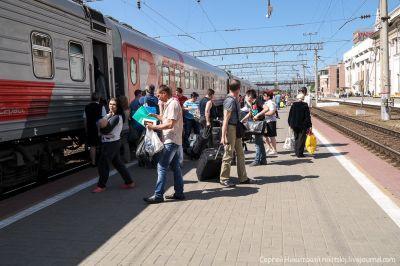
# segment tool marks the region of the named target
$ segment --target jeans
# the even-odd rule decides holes
[[[261,164],[265,163],[266,161],[266,153],[264,145],[263,135],[259,134],[261,135],[255,135],[255,141],[256,153],[254,161],[254,163]]]
[[[184,148],[188,148],[190,146],[189,139],[192,130],[193,128],[194,134],[200,134],[200,124],[194,119],[186,119],[185,117],[184,122]]]
[[[165,191],[165,186],[167,173],[170,166],[172,170],[174,175],[174,185],[175,195],[178,197],[183,196],[183,180],[180,161],[181,155],[181,149],[179,145],[172,143],[167,143],[169,144],[164,144],[164,148],[161,155],[157,166],[158,178],[156,185],[155,192],[155,198],[162,198]]]

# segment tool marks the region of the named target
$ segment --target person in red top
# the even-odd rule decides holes
[[[189,99],[187,97],[183,95],[183,91],[182,88],[178,87],[177,89],[176,87],[176,95],[173,97],[178,100],[181,106],[182,108],[184,103],[184,102]]]

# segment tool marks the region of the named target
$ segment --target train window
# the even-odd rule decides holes
[[[83,48],[81,44],[70,42],[69,45],[69,55],[70,75],[72,80],[77,81],[84,81],[85,79],[84,57]]]
[[[181,87],[181,71],[179,69],[175,69],[175,84],[176,88]]]
[[[132,84],[135,85],[137,82],[137,66],[136,62],[134,58],[131,58],[130,61],[130,79]]]
[[[162,84],[165,85],[169,85],[169,68],[167,66],[163,66],[162,69]]]
[[[50,36],[46,34],[36,32],[32,32],[31,36],[32,52],[33,67],[34,75],[38,78],[45,78],[50,79],[54,76],[53,69],[53,60],[52,41]]]
[[[186,89],[190,89],[190,73],[187,71],[184,72],[185,78],[185,87]]]
[[[197,73],[193,73],[192,77],[193,79],[193,83],[192,81],[193,87],[193,89],[196,90],[198,89],[198,77]]]

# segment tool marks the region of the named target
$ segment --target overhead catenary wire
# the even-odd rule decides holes
[[[225,45],[229,46],[229,45],[220,32],[218,32],[214,24],[211,20],[201,3],[202,2],[197,1],[197,2],[201,9],[203,13],[212,27],[214,31],[218,34],[220,38],[224,41]]]
[[[191,35],[191,34],[187,32],[177,25],[163,15],[161,13],[150,6],[145,2],[143,0],[143,5],[150,9],[153,12],[162,18],[170,24],[185,34],[185,35],[194,40],[198,43],[207,48],[209,48],[208,46],[196,38]]]
[[[317,22],[300,23],[286,24],[270,26],[251,27],[243,28],[235,28],[219,29],[204,31],[191,32],[188,34],[193,35],[198,35],[210,33],[221,32],[229,32],[250,31],[255,30],[272,29],[281,28],[294,27],[298,27],[302,26],[318,24],[322,22],[323,21],[315,21]],[[327,20],[324,22],[336,22],[345,21],[350,19],[352,18],[347,18],[343,19],[339,19]],[[170,35],[152,36],[155,38],[168,37],[172,37],[178,34],[172,34],[174,35]]]
[[[326,58],[329,58],[333,56],[333,55],[337,55],[338,52],[350,42],[353,40],[350,40],[344,43],[337,49],[331,54]],[[356,10],[352,13],[351,18],[354,18],[354,15],[366,4],[367,0],[365,0],[359,5]],[[328,41],[335,37],[338,32],[342,29],[343,29],[344,25],[348,23],[346,22],[350,20],[348,20],[340,27],[339,27],[337,31],[332,35],[331,36],[328,40]],[[329,64],[327,63],[323,66],[325,67]]]

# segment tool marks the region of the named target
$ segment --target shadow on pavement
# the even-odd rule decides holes
[[[327,153],[317,153],[319,152],[315,153],[313,157],[315,158],[313,159],[321,159],[333,157],[337,156],[344,155],[348,154],[348,152],[330,153],[329,152]]]
[[[268,177],[264,176],[256,177],[254,178],[255,184],[260,185],[272,183],[292,182],[300,181],[304,179],[309,179],[319,178],[319,176],[315,175],[302,176],[300,175],[287,175],[283,176],[272,176]]]
[[[281,161],[277,161],[269,162],[266,164],[271,165],[281,165],[290,166],[300,164],[309,163],[313,163],[311,159],[303,158],[302,159],[298,158],[300,159],[287,160]]]
[[[226,197],[231,197],[246,196],[257,193],[259,189],[260,188],[252,187],[247,187],[242,185],[238,186],[234,188],[224,188],[224,187],[208,189],[190,191],[186,193],[185,192],[186,200],[208,200],[213,198]]]
[[[333,143],[331,144],[317,144],[318,147],[335,147],[346,146],[349,144],[347,143]]]
[[[118,187],[122,184],[122,179],[118,174],[110,177],[106,191],[95,195],[90,192],[91,187],[73,195],[0,230],[0,255],[1,261],[11,265],[77,265],[101,247],[149,206],[143,202],[143,198],[153,194],[158,172],[154,169],[146,169],[134,166],[129,169],[137,186],[130,190],[123,190]],[[196,162],[185,161],[182,171],[183,175],[196,168]],[[170,171],[167,180],[166,190],[170,187],[173,181],[172,175]],[[186,180],[186,184],[196,182]]]

